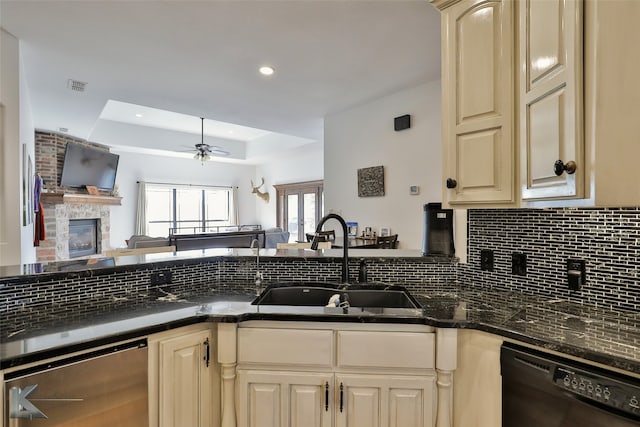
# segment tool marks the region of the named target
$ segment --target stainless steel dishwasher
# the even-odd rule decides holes
[[[5,396],[5,425],[9,427],[22,427],[35,426],[54,427],[58,426],[73,427],[148,427],[147,346],[146,339],[121,344],[17,371],[7,373],[4,380]]]
[[[640,427],[640,380],[611,371],[567,359],[538,352],[506,343],[502,348],[501,355],[502,391],[502,427]]]

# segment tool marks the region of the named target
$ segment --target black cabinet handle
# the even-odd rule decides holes
[[[329,385],[327,381],[325,384],[325,411],[328,412],[329,408]]]
[[[206,367],[209,367],[210,363],[210,345],[209,340],[207,337],[203,344],[205,352],[203,359],[205,362]]]
[[[447,178],[446,182],[446,186],[448,189],[452,189],[457,187],[457,182],[455,179],[451,178]]]
[[[340,399],[339,397],[340,403],[340,407],[339,409],[342,414],[343,410],[344,404],[343,406],[344,400],[343,401],[344,395],[344,388],[343,383],[340,383]]]
[[[565,164],[562,160],[557,160],[554,164],[554,172],[556,176],[562,175],[566,170],[567,174],[574,174],[577,168],[577,164],[573,161],[570,161]]]

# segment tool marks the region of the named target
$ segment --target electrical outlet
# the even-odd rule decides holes
[[[512,275],[526,276],[527,266],[527,259],[526,254],[514,252],[512,255]]]
[[[493,250],[487,249],[482,249],[480,255],[480,266],[482,271],[494,271],[494,254]]]
[[[169,270],[165,270],[156,272],[150,274],[150,285],[155,286],[168,284],[172,283],[172,272]]]
[[[567,274],[568,286],[570,290],[574,291],[578,291],[582,286],[586,284],[586,268],[585,261],[580,259],[567,259]]]

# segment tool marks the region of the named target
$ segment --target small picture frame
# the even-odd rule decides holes
[[[85,186],[88,193],[88,194],[93,195],[99,195],[99,191],[97,187],[96,186],[92,186],[89,185]]]
[[[380,227],[379,234],[382,237],[389,236],[391,235],[391,231],[389,227]]]

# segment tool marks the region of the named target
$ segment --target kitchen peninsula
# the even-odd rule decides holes
[[[256,294],[255,272],[260,272],[263,278],[262,286],[278,282],[340,282],[341,250],[260,250],[259,264],[254,249],[212,250],[52,263],[34,266],[6,267],[1,269],[0,287],[2,306],[0,346],[1,368],[8,372],[30,364],[114,343],[148,337],[151,352],[165,338],[181,331],[200,334],[203,327],[216,343],[219,381],[229,389],[235,381],[235,367],[263,366],[257,361],[249,362],[237,359],[235,342],[248,332],[278,333],[279,328],[330,330],[332,336],[359,336],[374,331],[385,337],[424,334],[435,336],[441,346],[458,335],[458,360],[464,361],[459,339],[473,333],[495,338],[497,343],[508,340],[608,366],[640,377],[640,355],[630,349],[640,345],[637,316],[631,313],[613,312],[557,299],[551,300],[510,292],[488,290],[458,280],[456,260],[450,258],[422,257],[418,251],[388,250],[350,252],[349,275],[353,282],[361,262],[366,263],[369,282],[402,285],[423,305],[422,309],[351,310],[346,313],[327,310],[323,307],[259,306],[250,305]],[[454,365],[440,369],[436,350],[434,365],[416,366],[411,375],[455,370],[455,355],[447,360]],[[380,354],[387,353],[390,348],[381,345],[372,347]],[[337,379],[342,368],[326,366],[319,369],[333,369]],[[439,420],[436,426],[451,425],[449,420]],[[227,418],[223,426],[234,425],[235,420]]]

